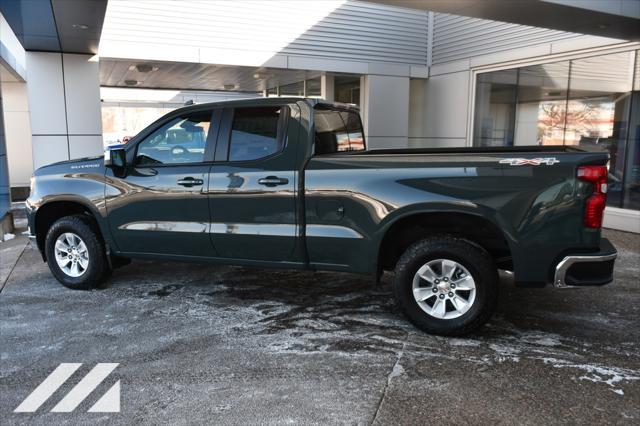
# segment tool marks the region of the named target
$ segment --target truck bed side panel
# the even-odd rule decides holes
[[[453,212],[479,216],[488,220],[501,229],[511,250],[517,282],[544,282],[549,280],[549,266],[566,250],[590,251],[597,248],[600,240],[600,230],[586,230],[582,225],[584,200],[590,192],[589,186],[575,179],[577,164],[605,164],[606,154],[575,152],[510,152],[472,153],[331,155],[311,158],[305,173],[307,247],[311,264],[332,265],[336,268],[370,273],[375,270],[379,247],[385,233],[396,220],[411,214]],[[558,160],[556,164],[524,165],[515,166],[499,161],[514,158],[531,159],[550,156]]]

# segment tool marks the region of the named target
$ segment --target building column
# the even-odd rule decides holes
[[[403,77],[372,75],[361,76],[361,112],[368,148],[373,149],[396,148],[408,148],[409,108],[409,77]]]
[[[335,93],[334,76],[326,74],[321,75],[321,96],[325,101],[330,102],[334,102],[335,98]]]
[[[2,78],[0,83],[3,91],[2,104],[5,119],[4,123],[7,155],[10,160],[8,164],[9,178],[11,185],[12,199],[20,200],[27,197],[30,183],[30,177],[34,171],[32,150],[31,131],[26,83],[13,78]]]
[[[8,221],[5,220],[5,215],[9,212],[11,203],[9,188],[9,178],[7,156],[5,141],[4,120],[2,105],[2,89],[0,84],[0,234],[0,241],[3,241],[3,236],[5,232],[11,232],[11,227],[7,225],[5,229],[5,221],[8,225]]]
[[[69,54],[37,52],[26,52],[27,83],[33,148],[33,164],[35,168],[54,162],[90,156],[99,155],[103,152],[99,77],[98,62],[93,60],[91,55]]]

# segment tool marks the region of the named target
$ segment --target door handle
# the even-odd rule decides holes
[[[204,181],[201,179],[196,179],[192,177],[186,177],[177,181],[177,184],[182,186],[189,187],[198,186],[203,185]]]
[[[259,184],[271,187],[279,185],[284,185],[289,183],[289,180],[286,178],[281,178],[274,176],[267,176],[267,177],[259,179],[258,182]]]

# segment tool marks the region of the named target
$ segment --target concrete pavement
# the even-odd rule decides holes
[[[489,325],[473,336],[455,339],[430,336],[418,331],[399,315],[391,298],[388,276],[380,287],[372,287],[368,278],[346,274],[264,270],[203,265],[139,261],[116,271],[107,289],[85,292],[67,290],[55,281],[33,246],[26,247],[0,295],[0,414],[4,424],[232,424],[406,424],[427,423],[460,424],[548,424],[571,423],[639,424],[640,418],[640,242],[637,235],[605,231],[620,251],[614,284],[600,288],[568,290],[514,288],[504,276],[498,312]],[[11,412],[47,375],[63,362],[83,362],[81,369],[34,414]],[[97,362],[119,362],[118,368],[72,413],[48,412]],[[113,414],[85,412],[118,378],[121,382],[121,412]]]

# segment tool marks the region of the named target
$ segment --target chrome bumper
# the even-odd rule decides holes
[[[589,254],[571,255],[565,257],[556,265],[553,284],[557,288],[566,288],[595,285],[602,285],[612,281],[613,275],[613,265],[610,266],[611,272],[604,274],[605,278],[593,282],[587,281],[577,284],[568,284],[566,279],[568,270],[576,264],[585,263],[597,264],[615,260],[617,256],[617,252],[614,247],[610,244],[608,240],[603,239],[603,244],[606,248],[599,253]]]

